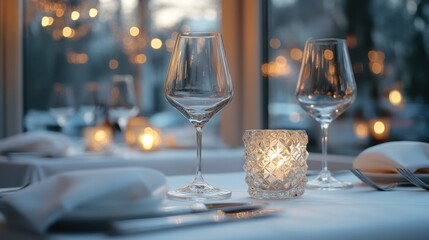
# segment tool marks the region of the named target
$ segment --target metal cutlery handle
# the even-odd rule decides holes
[[[258,209],[254,210],[248,210],[226,213],[220,210],[198,213],[156,218],[144,219],[138,219],[114,221],[110,225],[110,229],[109,233],[113,235],[119,235],[148,232],[172,229],[182,227],[186,227],[207,224],[220,223],[241,220],[270,216],[281,211],[277,209]]]

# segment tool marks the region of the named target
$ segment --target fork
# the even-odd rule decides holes
[[[415,175],[411,170],[404,168],[397,168],[397,171],[411,183],[415,185],[416,186],[429,191],[429,185],[424,182]]]
[[[401,184],[402,183],[395,182],[385,186],[382,186],[376,183],[361,172],[360,170],[356,169],[350,169],[351,172],[363,182],[377,190],[382,191],[390,191],[392,190]]]

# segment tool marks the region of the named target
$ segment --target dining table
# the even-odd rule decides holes
[[[353,182],[353,187],[349,189],[337,190],[321,190],[306,188],[303,195],[296,198],[277,200],[263,200],[251,198],[247,191],[248,186],[245,181],[246,174],[240,167],[233,170],[205,173],[204,177],[208,183],[233,191],[231,198],[220,202],[262,202],[267,204],[263,208],[274,211],[269,216],[228,222],[184,227],[167,230],[128,234],[111,234],[107,231],[100,230],[94,231],[58,231],[50,232],[40,235],[9,227],[0,214],[0,239],[57,239],[61,240],[74,239],[189,239],[335,239],[429,239],[429,192],[413,186],[399,187],[391,191],[377,191],[363,183],[347,170],[347,165],[343,164],[348,161],[351,168],[350,157],[344,157],[347,161],[340,162],[339,167],[332,164],[333,173],[338,179]],[[193,180],[193,174],[170,174],[166,176],[168,188],[173,189],[183,186]],[[161,205],[168,206],[187,206],[193,203],[189,201],[177,201],[165,199]],[[317,174],[316,168],[310,168],[307,175],[309,180]]]
[[[6,156],[0,156],[0,188],[12,187],[16,187],[36,182],[48,177],[62,172],[86,169],[111,168],[124,167],[145,167],[158,170],[168,176],[193,174],[195,171],[196,153],[194,149],[164,149],[160,151],[142,152],[122,146],[117,146],[115,151],[111,153],[84,152],[80,151],[68,155],[53,157],[38,156],[33,153],[22,153],[10,154]],[[204,173],[221,173],[242,171],[245,160],[243,148],[234,148],[218,149],[214,148],[212,149],[205,149],[202,154],[202,168]],[[353,157],[341,155],[331,155],[330,160],[331,164],[330,168],[334,170],[345,169],[351,166]],[[317,153],[312,153],[308,155],[307,163],[309,169],[316,169],[320,167],[321,163],[321,154]]]

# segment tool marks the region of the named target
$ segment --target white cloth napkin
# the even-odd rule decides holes
[[[353,162],[353,167],[366,172],[381,173],[395,173],[397,172],[396,168],[407,168],[414,172],[418,171],[421,172],[429,172],[429,144],[424,142],[408,141],[397,141],[393,142],[389,142],[376,145],[366,149],[355,158]]]
[[[160,171],[144,168],[110,168],[102,169],[66,172],[58,174],[31,185],[19,191],[4,195],[0,202],[0,209],[5,215],[8,224],[43,233],[53,224],[62,218],[69,216],[90,218],[104,217],[111,218],[117,216],[122,217],[128,214],[140,214],[153,212],[161,205],[167,190],[166,178]]]
[[[41,156],[52,157],[61,156],[65,155],[71,146],[71,140],[65,135],[60,133],[45,131],[33,131],[19,134],[0,140],[0,154],[17,153],[33,153]]]

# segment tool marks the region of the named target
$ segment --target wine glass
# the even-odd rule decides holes
[[[55,83],[53,89],[52,95],[50,100],[49,111],[56,121],[59,127],[62,129],[64,128],[68,120],[75,112],[74,106],[75,102],[73,93],[72,89],[68,86],[59,83]]]
[[[133,79],[131,75],[115,75],[112,79],[112,84],[110,96],[108,105],[109,109],[109,120],[118,124],[121,131],[124,131],[129,118],[133,117],[137,115],[139,111],[138,107],[136,106],[135,99]]]
[[[79,108],[79,112],[82,117],[85,124],[88,125],[95,125],[95,121],[97,112],[97,107],[99,106],[98,93],[98,86],[96,82],[88,82],[85,86],[81,102]]]
[[[196,130],[197,154],[196,171],[196,175],[193,182],[181,188],[169,191],[167,195],[170,199],[181,200],[194,200],[198,201],[228,199],[231,195],[230,191],[217,188],[210,185],[205,181],[202,175],[201,160],[202,136],[202,130],[211,117],[223,108],[232,100],[233,92],[232,83],[224,51],[221,35],[215,32],[201,33],[193,32],[195,33],[180,33],[177,37],[174,50],[171,59],[165,85],[165,96],[167,101],[187,118],[192,123]]]
[[[307,187],[311,188],[327,190],[350,188],[353,185],[349,182],[343,182],[338,180],[333,177],[328,169],[327,161],[328,128],[330,123],[345,111],[353,102],[356,96],[356,86],[345,41],[342,39],[310,39],[306,41],[299,78],[296,89],[296,98],[303,109],[321,125],[322,155],[323,158],[322,169],[315,179],[307,183]]]

